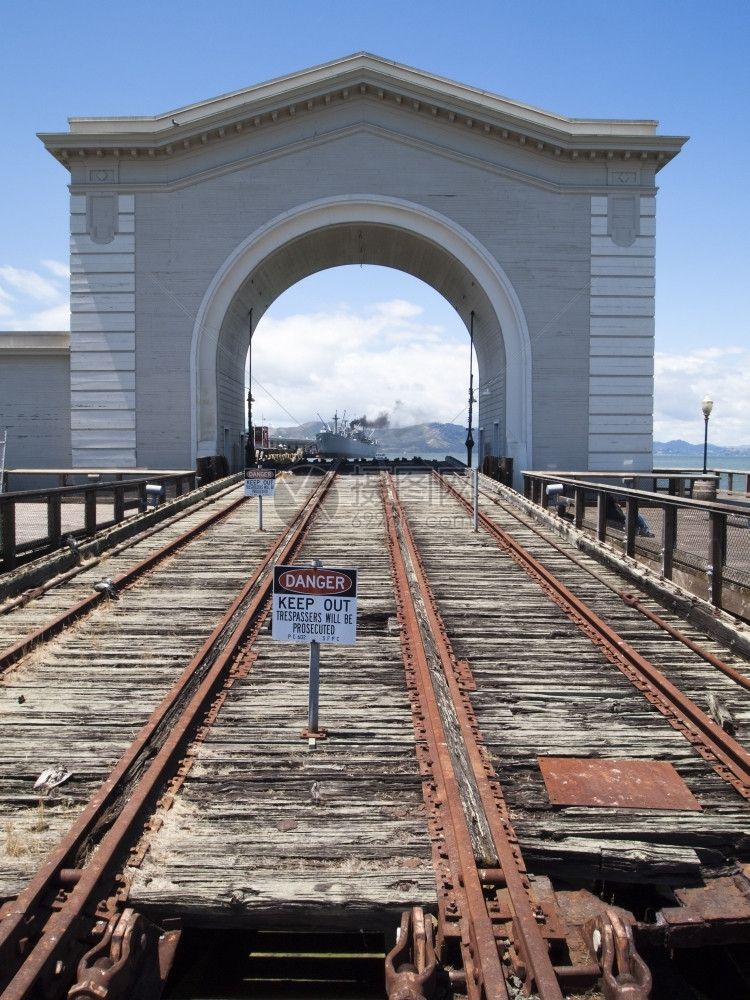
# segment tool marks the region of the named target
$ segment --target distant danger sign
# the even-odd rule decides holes
[[[254,496],[263,497],[273,497],[275,492],[276,476],[276,469],[246,468],[244,474],[244,497],[250,497]]]
[[[276,566],[274,570],[272,620],[272,636],[274,640],[342,644],[354,644],[356,640],[357,569],[337,569],[309,566]]]

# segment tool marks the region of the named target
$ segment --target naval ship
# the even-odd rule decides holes
[[[336,412],[332,420],[332,425],[320,418],[324,426],[322,430],[316,434],[316,438],[318,454],[322,458],[366,459],[377,457],[379,446],[378,442],[364,430],[359,421],[347,421],[345,413],[340,421]]]

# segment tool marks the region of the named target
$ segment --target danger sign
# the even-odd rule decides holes
[[[254,496],[263,497],[273,497],[275,493],[276,475],[276,469],[256,468],[246,468],[244,474],[244,497],[250,497]]]
[[[356,640],[357,569],[336,569],[311,566],[276,566],[274,570],[272,618],[272,635],[275,640],[343,644],[354,644]]]

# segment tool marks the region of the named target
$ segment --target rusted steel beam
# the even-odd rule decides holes
[[[115,879],[135,841],[148,807],[152,805],[206,712],[253,622],[269,602],[273,563],[293,558],[336,475],[332,472],[322,479],[269,549],[264,561],[133,742],[98,793],[89,802],[74,825],[41,867],[27,888],[0,910],[0,966],[6,977],[0,976],[0,988],[7,984],[1,1000],[24,1000],[33,995],[38,983],[53,977],[51,970],[63,969],[56,979],[58,986],[49,996],[60,997],[80,956],[76,952],[95,918],[97,903],[114,893]],[[58,891],[61,870],[74,868],[81,852],[94,833],[96,825],[114,813],[116,817],[78,878],[67,882],[73,886],[60,909],[48,916],[49,904]],[[141,775],[138,771],[149,758],[151,762]],[[157,734],[163,741],[153,745]]]
[[[582,601],[518,543],[481,511],[478,519],[501,548],[526,572],[589,638],[592,642],[668,720],[672,726],[686,738],[723,779],[727,781],[746,799],[750,800],[750,753],[716,724],[712,719]],[[446,490],[468,511],[470,504],[466,497],[442,477],[438,477]]]
[[[502,797],[487,754],[479,749],[477,724],[466,698],[461,692],[455,671],[457,667],[403,511],[389,475],[385,472],[382,476],[385,517],[394,570],[394,581],[408,639],[408,655],[415,665],[422,708],[426,722],[425,733],[436,768],[437,798],[446,802],[457,854],[450,862],[451,869],[458,867],[460,882],[466,897],[467,911],[463,913],[475,977],[474,989],[467,970],[467,986],[470,996],[489,998],[507,992],[494,929],[479,873],[442,717],[431,679],[419,617],[425,615],[451,696],[461,732],[511,904],[515,943],[528,969],[529,987],[536,987],[542,1000],[552,1000],[562,995],[528,890],[529,886],[515,835],[509,820],[498,811]],[[408,577],[407,562],[419,590],[420,604],[419,615]]]
[[[665,948],[694,948],[750,942],[750,875],[743,873],[710,879],[704,886],[675,890],[678,906],[664,908],[658,911],[653,922],[635,924],[635,935],[640,942]]]

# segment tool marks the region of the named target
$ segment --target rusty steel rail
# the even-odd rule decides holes
[[[10,646],[0,652],[0,676],[30,651],[59,634],[95,608],[98,604],[107,599],[105,592],[94,592],[51,619],[42,626],[29,633]],[[156,568],[163,560],[172,555],[202,533],[231,514],[247,500],[242,496],[225,507],[216,511],[163,546],[114,579],[117,590],[121,590]],[[84,571],[91,567],[83,565],[80,570]]]
[[[502,550],[522,568],[589,638],[592,642],[668,720],[673,727],[685,737],[722,778],[732,785],[743,798],[750,800],[750,754],[656,668],[517,542],[480,510],[478,520]],[[468,511],[473,511],[473,505],[463,493],[437,473],[432,473],[440,485]]]
[[[435,860],[439,881],[439,948],[444,947],[453,927],[458,923],[461,955],[469,1000],[494,1000],[509,996],[500,952],[507,927],[498,920],[498,905],[491,891],[485,895],[446,729],[431,676],[426,641],[438,659],[451,696],[463,742],[489,828],[499,870],[493,873],[493,881],[503,887],[510,903],[514,948],[518,954],[517,967],[526,972],[526,988],[537,990],[541,1000],[561,1000],[562,993],[540,924],[544,920],[529,894],[530,885],[496,777],[479,732],[466,692],[468,667],[458,668],[390,474],[381,472],[383,506],[408,679],[414,692],[417,743],[427,743],[419,765],[436,788],[427,801],[428,811],[437,811],[442,847]]]
[[[97,924],[114,937],[118,921],[124,920],[126,928],[119,935],[132,935],[133,919],[117,912],[117,883],[125,863],[143,831],[143,820],[169,779],[178,769],[181,755],[209,713],[238,651],[269,605],[273,564],[293,559],[334,480],[335,468],[325,475],[272,544],[260,566],[108,777],[23,892],[0,908],[0,987],[2,1000],[26,1000],[37,995],[53,1000],[66,995],[79,961],[84,967],[84,953],[91,948],[91,931]]]
[[[557,543],[535,525],[522,518],[517,512],[503,505],[502,510],[516,520],[527,529],[543,539],[545,543],[579,567],[584,570],[601,584],[615,594],[628,606],[647,618],[706,662],[715,667],[740,686],[750,690],[750,678],[739,671],[686,635],[647,607],[631,592],[621,590],[586,564],[577,559],[575,554]],[[502,506],[497,496],[483,488],[482,495],[496,506]]]

